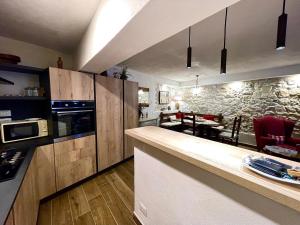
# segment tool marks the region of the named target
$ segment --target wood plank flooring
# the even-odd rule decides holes
[[[100,175],[95,178],[84,183],[40,205],[40,208],[38,220],[38,225],[136,225],[133,218],[134,195],[133,191],[134,183],[134,169],[133,158]]]

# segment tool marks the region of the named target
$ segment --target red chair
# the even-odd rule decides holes
[[[259,118],[254,118],[253,121],[255,136],[258,150],[262,150],[267,145],[276,145],[300,151],[299,145],[300,143],[300,138],[292,138],[292,134],[295,124],[295,122],[288,119],[282,117],[268,116],[264,116]],[[282,143],[278,143],[274,137],[278,137],[283,138]]]

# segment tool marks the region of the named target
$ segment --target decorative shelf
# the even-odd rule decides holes
[[[22,73],[31,74],[35,74],[39,75],[45,72],[46,69],[39,68],[26,66],[22,65],[15,64],[1,63],[0,64],[0,70],[5,71],[9,71]]]
[[[9,101],[16,100],[32,101],[39,101],[50,100],[46,97],[42,96],[0,96],[0,100],[11,100]]]

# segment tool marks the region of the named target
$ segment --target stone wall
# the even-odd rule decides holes
[[[276,78],[239,82],[235,82],[227,84],[212,85],[200,87],[200,93],[197,97],[192,94],[192,88],[182,88],[181,91],[183,98],[182,111],[192,111],[196,112],[214,114],[222,113],[224,116],[224,121],[227,126],[231,125],[235,116],[242,115],[241,131],[247,133],[253,133],[253,117],[256,117],[264,115],[276,115],[286,117],[291,119],[297,121],[294,133],[296,136],[300,136],[300,82],[299,75],[294,77]]]

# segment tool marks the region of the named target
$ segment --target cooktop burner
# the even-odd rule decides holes
[[[6,181],[14,178],[26,154],[26,152],[18,150],[14,148],[11,148],[0,153],[0,182]]]

